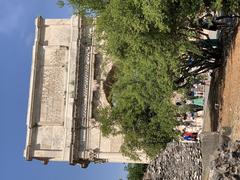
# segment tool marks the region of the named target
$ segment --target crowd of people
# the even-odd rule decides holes
[[[191,142],[198,141],[199,139],[199,134],[201,133],[203,126],[204,107],[205,97],[205,86],[209,84],[208,80],[205,80],[208,75],[207,73],[199,77],[203,79],[201,80],[197,79],[193,80],[193,81],[192,85],[186,90],[188,91],[186,96],[180,95],[175,94],[174,102],[178,107],[180,112],[177,117],[179,124],[176,128],[176,129],[180,134],[180,140],[184,142]]]

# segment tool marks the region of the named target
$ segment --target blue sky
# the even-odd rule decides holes
[[[67,18],[71,16],[72,12],[71,8],[65,8],[61,9],[57,7],[56,2],[58,0],[1,0],[0,13],[0,64],[0,81],[1,85],[0,92],[0,117],[1,121],[0,132],[0,141],[1,139],[0,150],[1,157],[0,160],[0,180],[87,180],[117,180],[121,178],[126,179],[126,172],[123,171],[124,164],[108,164],[96,165],[92,164],[88,169],[82,169],[77,166],[69,166],[68,163],[49,163],[46,167],[37,161],[33,161],[29,162],[24,160],[23,155],[23,151],[25,144],[27,107],[29,82],[32,52],[32,48],[34,36],[34,21],[35,17],[40,15],[46,18]]]

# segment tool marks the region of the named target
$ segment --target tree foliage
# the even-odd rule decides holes
[[[128,177],[127,175],[128,180],[142,180],[142,179],[144,175],[145,170],[146,172],[147,165],[143,164],[128,164],[125,168],[126,171],[128,171]]]
[[[103,48],[113,59],[113,61],[118,70],[115,75],[116,81],[112,87],[111,94],[112,107],[107,107],[99,110],[99,119],[102,124],[102,131],[105,136],[112,134],[122,133],[124,136],[124,143],[122,146],[122,151],[125,155],[138,159],[136,152],[143,149],[151,158],[153,156],[166,146],[166,143],[177,137],[177,133],[173,129],[177,124],[175,117],[177,110],[170,101],[173,92],[176,88],[176,79],[180,78],[185,78],[192,74],[196,74],[208,69],[216,59],[214,55],[215,51],[212,46],[204,47],[188,39],[200,39],[202,27],[197,23],[204,12],[221,7],[227,1],[214,0],[106,0],[69,0],[68,3],[76,10],[74,12],[97,17],[97,27],[98,37],[104,40]],[[239,0],[235,1],[228,1],[227,6],[235,13],[239,8]],[[198,70],[191,72],[191,67],[186,60],[190,56],[196,66],[201,66]],[[209,57],[207,62],[204,57]]]

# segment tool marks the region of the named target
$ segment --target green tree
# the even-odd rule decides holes
[[[142,180],[142,179],[144,175],[145,170],[146,172],[147,165],[143,164],[128,164],[125,168],[126,171],[128,171],[128,177],[127,175],[128,180]]]
[[[143,59],[129,60],[128,63],[122,63],[118,65],[121,70],[117,76],[118,78],[111,91],[113,107],[102,109],[100,113],[101,117],[99,119],[102,123],[103,134],[106,135],[118,133],[124,134],[124,143],[122,147],[123,153],[133,158],[137,158],[133,152],[143,149],[147,152],[149,156],[153,156],[166,146],[167,143],[177,136],[173,129],[176,124],[175,118],[175,108],[171,103],[169,98],[172,93],[172,83],[167,74],[168,69],[166,65],[157,62],[153,64],[150,57]],[[116,126],[121,127],[118,131],[114,127]]]
[[[112,107],[107,107],[99,110],[99,119],[102,125],[101,127],[104,135],[116,134],[121,133],[124,135],[124,143],[121,149],[124,154],[134,159],[138,158],[136,152],[143,149],[151,158],[165,147],[168,142],[177,137],[177,133],[173,129],[177,123],[175,119],[177,110],[170,101],[173,91],[176,87],[176,79],[190,75],[184,70],[191,67],[187,64],[186,57],[190,55],[194,56],[196,60],[193,62],[197,64],[203,63],[205,69],[205,64],[211,62],[211,59],[205,62],[203,57],[212,55],[212,51],[204,52],[202,47],[188,40],[191,39],[200,39],[202,27],[196,23],[205,11],[214,10],[222,5],[226,5],[225,1],[214,0],[151,0],[84,0],[69,0],[68,2],[74,9],[76,13],[80,13],[89,16],[95,16],[97,19],[97,33],[99,38],[104,40],[104,44],[102,48],[111,56],[115,65],[118,70],[115,75],[116,82],[112,86],[110,96]],[[238,9],[239,0],[235,1],[229,1],[227,6],[235,13]],[[62,1],[60,5],[67,4]]]

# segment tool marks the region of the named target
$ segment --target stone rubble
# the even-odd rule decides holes
[[[210,173],[211,176],[209,177],[213,180],[240,180],[240,141],[239,141],[232,143],[229,140],[229,143],[221,146],[219,149],[217,157],[212,163],[212,165]]]
[[[144,177],[143,180],[201,180],[202,169],[202,165],[201,148],[200,143],[197,142],[193,143],[172,142],[167,145],[166,149],[157,156],[149,165],[146,172]]]

